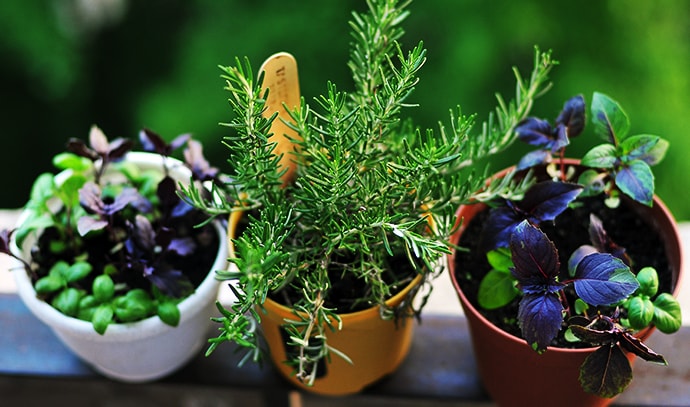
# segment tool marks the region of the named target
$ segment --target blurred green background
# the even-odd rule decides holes
[[[31,182],[39,172],[51,170],[50,157],[62,150],[68,137],[87,137],[90,125],[98,124],[110,138],[121,136],[135,138],[142,127],[149,127],[168,139],[188,131],[205,142],[208,156],[221,168],[227,168],[221,139],[227,130],[217,124],[228,120],[229,112],[218,65],[231,65],[236,57],[248,56],[256,70],[266,56],[278,51],[292,52],[298,60],[302,92],[308,100],[325,91],[328,79],[337,83],[342,90],[352,86],[345,64],[348,56],[350,10],[364,10],[364,1],[278,0],[34,0],[0,2],[0,113],[1,133],[0,164],[3,186],[0,196],[0,208],[20,207],[27,199]],[[620,102],[631,118],[633,132],[664,135],[672,144],[665,161],[657,167],[657,192],[680,220],[690,220],[690,161],[684,156],[690,149],[686,128],[690,103],[690,2],[683,0],[618,0],[573,2],[494,0],[417,0],[411,4],[403,45],[407,50],[421,39],[428,49],[428,60],[412,100],[421,106],[409,112],[422,127],[436,127],[439,120],[447,121],[449,110],[459,104],[465,113],[478,113],[481,121],[495,105],[495,92],[511,98],[514,91],[513,65],[527,75],[532,65],[534,45],[550,50],[561,63],[552,73],[553,89],[536,103],[534,113],[553,120],[568,97],[580,93],[589,101],[594,90],[602,91]],[[574,153],[580,154],[595,142],[593,136],[574,140]],[[497,170],[508,163],[508,156],[501,156],[492,164]]]

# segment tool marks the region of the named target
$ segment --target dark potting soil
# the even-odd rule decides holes
[[[568,209],[557,218],[555,222],[540,225],[542,229],[558,248],[561,270],[559,281],[568,280],[567,261],[572,252],[583,244],[590,244],[588,229],[590,212],[596,214],[603,222],[604,228],[611,239],[620,246],[625,248],[633,263],[632,269],[635,273],[645,266],[655,267],[659,275],[659,292],[672,292],[672,271],[665,252],[664,242],[653,227],[644,219],[639,216],[623,201],[618,209],[607,208],[602,198],[586,198],[586,205],[573,209]],[[477,303],[477,293],[480,282],[490,269],[484,253],[478,255],[477,246],[481,229],[489,213],[488,209],[477,214],[470,222],[460,238],[459,246],[468,249],[458,251],[455,258],[455,276],[465,295],[477,310],[496,326],[517,337],[522,337],[516,320],[519,297],[507,306],[494,310],[484,310]],[[563,335],[565,330],[561,330],[558,337],[553,341],[552,346],[565,347],[574,347],[578,346],[564,340]],[[572,286],[568,288],[572,294]]]

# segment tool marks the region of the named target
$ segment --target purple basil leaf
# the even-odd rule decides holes
[[[639,288],[639,284],[630,269],[619,259],[607,253],[593,253],[583,258],[578,264],[575,276],[574,286],[577,294],[587,303],[595,306],[612,304],[624,299]]]
[[[527,190],[522,200],[516,204],[521,210],[529,214],[529,218],[532,222],[537,223],[554,220],[557,216],[565,210],[568,206],[580,193],[584,189],[581,185],[567,182],[545,181],[535,184]]]
[[[89,135],[89,143],[92,149],[96,151],[99,155],[103,156],[107,155],[109,148],[109,144],[107,138],[100,128],[95,125],[91,127]]]
[[[144,129],[139,132],[139,138],[144,150],[150,152],[154,152],[159,154],[166,155],[167,145],[162,137],[156,133],[148,129]]]
[[[12,255],[10,248],[10,244],[11,238],[14,232],[14,229],[0,229],[0,252],[8,255]]]
[[[114,140],[110,143],[107,155],[109,161],[116,161],[120,160],[131,150],[133,146],[133,142],[128,139],[119,138]]]
[[[156,234],[149,220],[142,215],[136,215],[134,223],[131,228],[131,236],[130,238],[135,247],[145,252],[152,252],[156,245]],[[135,251],[130,249],[130,252],[135,253]]]
[[[631,258],[626,254],[626,249],[618,245],[609,237],[604,228],[601,220],[596,215],[592,214],[590,216],[590,224],[588,230],[590,241],[597,251],[604,253],[609,253],[623,261],[626,265],[631,266]]]
[[[176,218],[184,216],[186,214],[191,211],[194,207],[181,198],[179,201],[171,211],[170,214],[171,217]]]
[[[89,213],[103,215],[105,205],[101,198],[101,190],[99,186],[93,182],[86,182],[79,191],[79,201],[81,206]]]
[[[109,223],[105,220],[93,218],[89,216],[83,216],[78,219],[77,224],[77,230],[80,235],[84,236],[91,231],[104,229]]]
[[[173,139],[168,145],[171,153],[177,149],[181,147],[191,139],[191,135],[189,134],[181,134]]]
[[[563,125],[567,130],[567,137],[572,138],[578,136],[583,131],[585,124],[585,101],[583,96],[579,95],[568,100],[564,105],[563,109],[556,120],[557,125]]]
[[[550,148],[553,141],[553,131],[549,122],[545,120],[532,117],[528,117],[516,126],[515,130],[520,140],[529,144],[542,147]]]
[[[568,128],[564,125],[558,124],[554,131],[553,140],[549,147],[552,152],[556,152],[570,144],[568,136]]]
[[[610,398],[622,392],[628,385],[632,379],[632,369],[627,358],[619,346],[602,346],[588,356],[581,366],[579,379],[582,387],[586,392],[599,395],[601,397]]]
[[[552,158],[552,153],[548,150],[543,150],[539,149],[528,153],[523,156],[518,163],[515,170],[521,170],[533,167],[542,164],[550,162]]]
[[[175,207],[180,200],[179,196],[177,194],[176,184],[174,180],[170,177],[166,175],[159,183],[157,187],[157,195],[159,199],[162,206],[168,211]]]
[[[100,157],[98,153],[87,146],[82,140],[74,138],[70,138],[67,144],[67,150],[72,153],[79,156],[84,157],[92,161],[96,161]]]
[[[524,220],[524,216],[515,211],[512,206],[502,206],[491,209],[489,216],[481,232],[479,244],[480,250],[486,252],[501,247],[508,247],[510,242],[510,237],[513,231],[522,220]]]
[[[517,279],[519,287],[524,293],[551,293],[560,290],[563,286],[557,281],[560,265],[557,251],[554,245],[543,232],[524,220],[514,230],[510,240],[511,257],[514,264],[512,271],[513,276]]]
[[[171,240],[169,245],[167,246],[167,250],[175,253],[181,256],[186,256],[194,252],[196,246],[192,238],[175,238]]]
[[[594,246],[588,245],[582,245],[573,252],[569,258],[568,263],[568,270],[571,277],[575,276],[577,266],[582,259],[590,254],[599,252]]]
[[[627,166],[620,168],[616,174],[615,182],[619,189],[627,195],[635,200],[648,206],[652,205],[654,190],[654,177],[651,169],[648,164],[640,160],[631,161]]]
[[[191,140],[187,143],[187,147],[183,152],[185,161],[187,165],[192,171],[194,179],[202,181],[215,179],[217,176],[219,171],[217,168],[210,166],[209,162],[204,158],[202,145],[197,141]]]
[[[663,355],[656,353],[647,346],[639,339],[628,332],[625,332],[620,335],[620,343],[621,347],[628,351],[633,353],[638,356],[647,361],[664,365],[668,364]]]
[[[571,323],[572,318],[568,321],[571,332],[579,339],[593,346],[598,346],[611,345],[617,343],[619,338],[619,333],[612,329],[608,330],[600,330],[591,328],[584,326]]]
[[[115,214],[123,209],[127,206],[138,201],[145,200],[139,193],[135,188],[124,188],[115,198],[112,203],[106,204],[104,206],[104,214],[109,215]]]
[[[180,270],[145,267],[145,277],[163,293],[174,298],[180,298],[194,291],[191,283]]]
[[[544,351],[561,329],[563,321],[563,307],[557,294],[551,293],[544,294],[525,294],[519,303],[518,318],[523,336],[531,347],[538,352]]]

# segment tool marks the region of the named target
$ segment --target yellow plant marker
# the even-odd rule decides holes
[[[264,117],[269,117],[278,111],[278,116],[273,122],[271,128],[272,135],[271,140],[277,143],[273,153],[281,155],[280,166],[288,168],[282,178],[284,186],[289,183],[295,178],[296,164],[296,157],[294,153],[298,146],[290,140],[290,138],[299,139],[298,134],[286,125],[283,120],[290,121],[290,117],[285,107],[292,110],[300,106],[300,92],[296,60],[290,53],[282,52],[270,56],[262,65],[259,72],[265,71],[264,81],[262,87],[263,92],[266,88],[270,90],[264,113]]]

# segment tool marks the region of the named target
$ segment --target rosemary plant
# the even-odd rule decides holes
[[[478,190],[487,172],[477,174],[476,161],[503,150],[514,141],[514,128],[529,113],[533,100],[548,88],[547,76],[554,63],[549,53],[536,50],[532,75],[524,80],[516,69],[516,98],[508,104],[499,96],[495,114],[491,114],[476,135],[473,131],[476,116],[450,111],[450,128],[440,123],[438,131],[422,130],[403,115],[404,110],[415,107],[408,99],[418,82],[418,74],[427,57],[422,41],[406,54],[398,42],[403,34],[401,24],[409,14],[407,0],[368,0],[368,13],[353,13],[350,24],[352,36],[349,64],[355,88],[346,92],[329,82],[324,94],[290,112],[289,126],[301,137],[292,140],[296,146],[292,159],[298,163],[296,180],[283,187],[280,176],[284,171],[269,139],[276,115],[264,117],[266,93],[262,92],[262,74],[256,79],[249,62],[238,58],[233,66],[221,67],[234,117],[226,126],[234,131],[224,139],[232,165],[231,182],[213,187],[211,200],[192,186],[183,193],[189,202],[215,216],[246,210],[247,229],[233,241],[236,247],[235,270],[220,273],[220,277],[234,281],[232,288],[239,300],[229,309],[222,309],[220,335],[210,340],[209,354],[223,341],[231,341],[250,350],[243,360],[260,358],[257,324],[261,318],[261,306],[268,296],[295,309],[295,318],[284,325],[291,345],[301,350],[291,363],[297,377],[307,383],[313,382],[319,360],[334,354],[348,358],[328,345],[328,333],[341,328],[339,314],[379,305],[382,318],[418,315],[430,291],[412,307],[413,291],[398,309],[390,309],[384,302],[420,274],[425,284],[438,273],[437,261],[449,251],[448,241],[454,222],[454,210]]]

